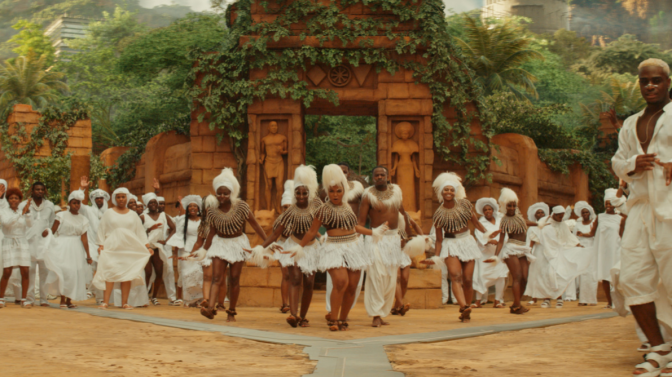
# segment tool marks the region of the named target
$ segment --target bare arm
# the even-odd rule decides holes
[[[201,248],[204,244],[206,239],[200,236],[198,236],[197,240],[193,247],[191,251],[189,251],[190,255],[188,255],[193,257],[193,252]]]
[[[472,214],[471,221],[475,228],[481,232],[484,233],[488,232],[487,231],[483,225],[478,219],[478,215],[476,214],[475,209],[472,208]]]
[[[368,196],[363,196],[359,206],[359,210],[358,223],[359,226],[363,226],[366,224],[366,220],[368,216],[368,213],[370,208],[370,204]]]
[[[55,220],[51,230],[52,234],[55,234],[57,231],[60,225],[60,224],[59,220]],[[47,233],[46,229],[43,233],[43,237],[46,237],[48,233]]]
[[[317,218],[315,218],[311,227],[306,233],[301,241],[299,245],[302,247],[304,247],[316,237],[322,224],[320,220]]]
[[[266,248],[278,239],[282,234],[285,228],[281,223],[277,227],[270,236],[266,239],[262,245],[262,247]]]
[[[211,247],[212,241],[217,232],[215,228],[211,226],[210,230],[207,237],[205,241],[204,249],[207,250]],[[194,249],[197,250],[199,250],[195,247],[194,245]]]
[[[621,214],[622,218],[620,225],[619,232],[619,236],[623,237],[624,229],[627,217],[626,215]]]
[[[90,256],[90,253],[88,241],[88,237],[87,233],[83,233],[81,237],[81,240],[85,250],[87,258],[86,259],[88,264],[91,264],[92,260]]]
[[[267,237],[264,231],[259,224],[254,215],[252,211],[250,211],[248,217],[248,222],[252,227],[253,229],[261,239],[266,239]]]
[[[436,235],[435,250],[435,256],[439,256],[441,251],[443,238],[444,237],[443,230],[440,228],[435,228]]]
[[[370,236],[373,234],[371,229],[369,229],[363,226],[358,225],[356,226],[355,227],[355,231],[360,234]]]
[[[591,229],[591,232],[589,233],[589,237],[593,237],[595,236],[598,224],[598,219],[596,218]]]
[[[495,257],[498,257],[502,249],[504,244],[504,240],[506,236],[506,234],[505,233],[501,233],[500,236],[495,253]]]

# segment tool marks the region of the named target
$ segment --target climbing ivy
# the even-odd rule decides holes
[[[301,101],[308,108],[315,99],[326,99],[335,105],[339,105],[337,93],[327,89],[310,89],[298,72],[306,72],[309,65],[320,63],[333,67],[346,63],[356,66],[370,63],[378,73],[386,69],[391,75],[403,68],[412,71],[416,83],[428,85],[433,99],[433,122],[435,148],[443,159],[467,169],[466,184],[490,177],[486,173],[490,163],[490,138],[492,134],[492,117],[483,102],[481,87],[472,80],[472,73],[462,61],[462,54],[449,33],[444,14],[444,6],[442,0],[342,0],[338,2],[317,2],[313,0],[279,0],[271,7],[269,2],[260,3],[266,11],[277,15],[276,19],[252,24],[251,0],[239,0],[227,8],[226,18],[230,28],[230,36],[217,51],[194,51],[192,57],[197,62],[190,74],[190,82],[196,82],[189,89],[194,101],[194,109],[201,107],[206,110],[198,116],[200,122],[207,120],[211,129],[219,129],[232,140],[240,171],[244,170],[245,154],[242,141],[248,133],[247,107],[255,101],[271,96]],[[316,38],[320,47],[305,45],[296,48],[268,49],[267,43],[294,35],[304,41],[308,36]],[[384,11],[397,17],[350,17],[340,9],[360,4],[375,11]],[[394,48],[373,48],[372,36],[383,36],[394,42]],[[470,136],[471,124],[477,116],[483,129],[484,140]],[[359,49],[322,48],[325,42],[339,42],[343,44],[358,43]],[[444,113],[446,103],[453,108],[456,118],[455,122],[449,122]],[[267,69],[267,75],[262,78],[250,78],[250,71]],[[422,57],[422,61],[400,59],[399,56],[417,54]],[[403,24],[418,24],[414,30],[395,30]],[[298,32],[291,29],[291,25],[301,22],[306,27]],[[240,44],[239,39],[245,36],[256,36]],[[477,111],[468,111],[468,105],[474,103]],[[237,16],[233,25],[229,22],[233,13]]]
[[[100,180],[107,180],[108,174],[108,169],[105,165],[100,155],[97,155],[91,152],[90,157],[90,167],[89,180],[91,183],[90,189],[93,190],[98,188],[98,184]]]
[[[20,179],[22,192],[27,195],[32,183],[38,181],[45,183],[49,200],[55,203],[61,202],[63,182],[69,182],[70,176],[71,154],[66,152],[68,138],[67,130],[80,120],[88,119],[88,110],[85,105],[75,100],[71,100],[59,105],[51,105],[41,110],[41,116],[37,125],[31,130],[27,130],[24,123],[11,124],[11,133],[8,118],[13,108],[13,104],[5,109],[0,120],[0,144],[5,157],[11,162]],[[36,156],[36,153],[44,146],[48,146],[52,152],[47,156]]]

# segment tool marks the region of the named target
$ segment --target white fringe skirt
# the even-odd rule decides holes
[[[334,237],[328,236],[326,241],[320,248],[318,255],[318,259],[317,266],[320,271],[326,271],[331,269],[344,267],[350,270],[362,270],[367,268],[371,263],[371,258],[363,244],[362,239],[359,234],[355,233],[347,236],[338,236]]]
[[[510,257],[518,257],[531,256],[531,248],[527,246],[525,242],[519,243],[520,241],[513,240],[509,239],[503,246],[498,257],[503,261]]]
[[[246,234],[242,234],[241,236],[233,238],[224,238],[217,236],[213,237],[211,246],[207,252],[205,259],[201,262],[202,266],[210,266],[213,258],[218,258],[226,261],[231,264],[247,260],[249,254],[242,248],[251,249],[249,240]]]
[[[318,255],[320,247],[320,243],[316,240],[312,244],[308,245],[303,248],[304,256],[297,261],[288,254],[283,254],[277,253],[278,257],[277,259],[282,267],[298,266],[304,275],[313,275],[318,269]],[[282,246],[285,249],[290,249],[298,245],[297,239],[292,236],[286,240]]]
[[[482,258],[482,254],[474,238],[468,230],[462,233],[455,234],[455,238],[444,238],[442,244],[440,256],[441,260],[450,257],[448,256],[457,257],[461,262],[466,262]]]
[[[386,266],[390,266],[397,267],[401,265],[402,261],[402,255],[407,255],[401,251],[401,239],[396,228],[392,230],[389,230],[384,233],[382,239],[375,246],[372,237],[366,237],[365,241],[365,245],[367,248],[367,253],[373,258],[379,258],[381,263]],[[377,245],[377,255],[375,248]],[[410,257],[409,259],[409,265],[410,263]]]

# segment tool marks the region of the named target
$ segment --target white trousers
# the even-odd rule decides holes
[[[591,272],[584,274],[579,277],[579,303],[584,304],[597,304],[597,294],[598,284],[595,272]]]
[[[327,312],[331,312],[330,296],[333,288],[333,284],[329,273],[327,273],[327,277],[326,300],[326,308]],[[360,279],[356,291],[355,298],[353,303],[352,308],[354,308],[356,304],[362,288],[364,279],[364,271],[362,271],[360,275]],[[396,285],[396,279],[395,282]]]
[[[499,303],[504,303],[504,293],[506,286],[506,278],[498,278],[495,283],[495,300],[501,302]],[[475,292],[476,296],[476,300],[479,300],[483,304],[487,303],[488,299],[488,294],[480,294],[479,292]]]
[[[395,297],[398,267],[396,265],[392,266],[386,266],[376,259],[374,262],[367,270],[365,298],[364,300],[367,313],[370,317],[385,317],[389,315],[394,304]]]
[[[563,294],[562,297],[563,300],[572,301],[576,301],[577,299],[577,292],[576,294],[577,288],[576,290],[577,285],[576,280],[579,278],[572,280]]]
[[[36,291],[38,291],[40,300],[40,304],[48,303],[47,297],[48,293],[47,284],[46,284],[48,273],[49,272],[44,262],[45,261],[35,261],[31,260],[31,264],[29,272],[29,286],[26,301],[34,305],[36,304],[35,299],[37,295]],[[36,278],[39,273],[39,292],[36,282]]]

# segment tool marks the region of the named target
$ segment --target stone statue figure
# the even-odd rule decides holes
[[[283,155],[287,154],[288,143],[286,135],[278,134],[278,125],[276,121],[270,121],[268,129],[269,133],[261,139],[260,148],[260,156],[259,163],[262,168],[265,182],[265,197],[266,209],[270,210],[274,209],[277,214],[281,212],[280,208],[281,200],[285,178]],[[275,196],[271,195],[275,186]]]
[[[396,177],[396,182],[401,189],[403,194],[403,206],[406,211],[417,211],[416,188],[416,178],[420,178],[420,171],[418,167],[419,145],[412,138],[414,134],[415,130],[412,124],[408,122],[401,122],[393,129],[398,139],[392,143],[392,167],[390,173],[392,177]]]

